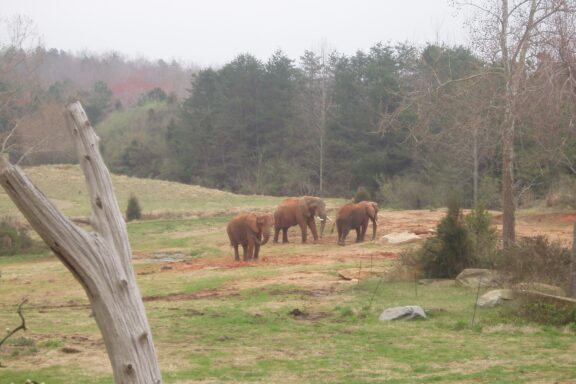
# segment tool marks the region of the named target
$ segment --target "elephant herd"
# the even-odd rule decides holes
[[[235,260],[240,261],[238,247],[243,246],[243,260],[258,259],[260,247],[268,242],[272,226],[274,226],[274,243],[278,243],[280,231],[282,231],[282,242],[287,244],[288,240],[287,232],[289,228],[296,225],[300,227],[302,243],[307,243],[307,231],[309,227],[315,242],[319,238],[314,217],[318,216],[321,223],[320,228],[320,238],[322,235],[328,218],[324,201],[320,197],[304,196],[297,198],[287,198],[278,205],[273,214],[265,213],[243,213],[232,218],[227,225],[227,233],[234,250]],[[369,221],[371,219],[373,228],[372,241],[376,236],[378,206],[376,202],[363,201],[358,203],[352,203],[342,206],[338,211],[335,222],[338,234],[338,245],[344,245],[346,237],[351,230],[356,230],[356,242],[364,241]]]

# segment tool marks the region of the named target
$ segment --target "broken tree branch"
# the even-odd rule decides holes
[[[2,346],[4,342],[14,334],[19,331],[22,330],[27,330],[26,325],[25,319],[22,313],[22,307],[27,301],[27,299],[25,299],[19,304],[18,308],[17,313],[21,320],[21,324],[8,333],[1,341],[0,339],[0,346]]]

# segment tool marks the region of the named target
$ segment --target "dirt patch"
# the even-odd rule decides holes
[[[299,320],[313,321],[317,321],[330,316],[330,314],[325,312],[310,313],[306,312],[303,311],[298,308],[294,309],[288,313],[292,318]]]
[[[48,340],[60,340],[64,345],[63,347],[48,350],[42,349],[38,352],[28,355],[24,354],[20,355],[17,359],[10,362],[9,368],[17,370],[29,370],[31,366],[35,369],[47,368],[57,366],[68,366],[77,365],[89,372],[93,372],[96,374],[109,374],[112,370],[109,359],[106,352],[102,338],[98,336],[72,335],[62,335],[28,334],[27,337],[31,338],[38,344]]]
[[[334,252],[328,253],[323,252],[311,255],[268,256],[264,257],[257,261],[235,261],[228,257],[222,257],[198,258],[186,261],[174,263],[170,263],[171,271],[177,272],[181,271],[207,269],[228,269],[273,265],[299,265],[340,263],[353,260],[365,260],[375,262],[386,260],[396,260],[400,255],[396,252],[352,249],[348,252],[338,253]]]
[[[164,295],[159,295],[147,296],[143,297],[143,302],[163,301],[167,301],[171,302],[176,301],[184,301],[211,298],[225,297],[236,296],[239,294],[237,289],[231,288],[222,288],[218,289],[211,289],[189,294],[179,293]]]

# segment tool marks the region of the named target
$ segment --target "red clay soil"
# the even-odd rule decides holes
[[[353,245],[355,234],[351,233],[348,238],[346,246],[309,254],[292,254],[268,256],[264,255],[259,261],[255,262],[234,261],[230,255],[220,257],[200,258],[186,261],[163,264],[165,269],[172,271],[179,271],[209,269],[226,269],[250,267],[261,265],[283,265],[328,264],[356,260],[377,261],[394,259],[398,258],[401,247],[386,246],[386,250],[358,247]],[[379,212],[378,238],[388,233],[395,232],[408,232],[417,233],[424,237],[431,237],[430,230],[433,230],[445,214],[444,208],[436,210],[386,211]],[[528,216],[524,215],[517,218],[516,229],[518,237],[529,236],[546,235],[552,240],[558,240],[571,245],[573,225],[576,221],[576,213],[548,213]],[[326,235],[319,243],[326,244],[336,244],[336,233],[330,233],[328,227]],[[289,241],[293,244],[298,244],[300,240],[297,229],[291,229],[289,237]],[[498,232],[501,232],[501,222],[496,215],[493,221]],[[269,247],[280,247],[285,245],[271,245],[265,246],[264,250]],[[371,227],[367,233],[371,235]]]
[[[328,254],[322,253],[311,255],[298,255],[262,257],[259,261],[235,261],[230,259],[230,257],[206,258],[200,258],[183,262],[171,263],[171,270],[179,271],[209,269],[227,269],[249,267],[267,265],[293,265],[316,264],[324,264],[334,262],[343,262],[351,258],[355,260],[379,260],[394,259],[398,258],[398,253],[394,252],[375,251],[365,252],[367,251],[356,252],[352,251],[349,253]]]

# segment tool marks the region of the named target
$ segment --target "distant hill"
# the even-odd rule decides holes
[[[246,210],[272,210],[281,199],[277,197],[239,195],[226,192],[197,186],[159,180],[143,179],[119,175],[112,175],[113,183],[121,210],[124,212],[130,195],[134,194],[139,200],[144,217],[153,218],[171,217],[206,216],[224,214],[231,214]],[[73,165],[50,165],[25,168],[25,172],[42,191],[68,216],[88,216],[90,212],[87,190],[82,172],[79,166]],[[0,211],[2,215],[19,216],[19,212],[4,192],[0,188]]]
[[[111,53],[97,56],[89,54],[75,55],[57,49],[44,50],[40,49],[34,54],[38,56],[33,60],[38,63],[37,75],[43,89],[48,89],[55,84],[66,84],[73,89],[81,91],[88,91],[96,81],[104,81],[112,91],[115,100],[119,100],[125,105],[134,105],[142,94],[155,88],[161,88],[168,94],[173,93],[179,98],[186,95],[186,91],[190,86],[191,74],[198,70],[190,66],[185,66],[175,61],[167,62],[160,60],[153,62],[144,59],[136,60],[130,60],[117,53]]]

